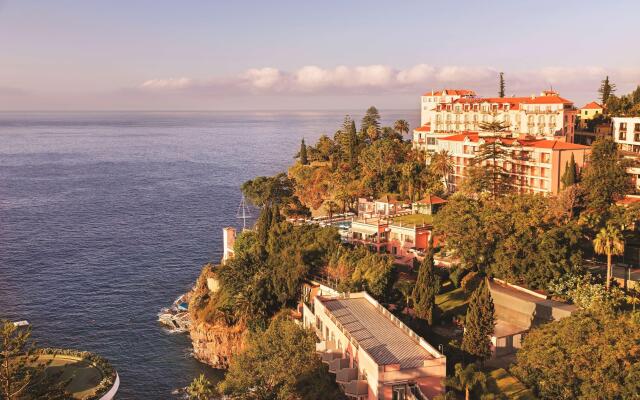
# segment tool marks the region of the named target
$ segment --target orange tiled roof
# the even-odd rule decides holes
[[[476,93],[472,90],[464,89],[445,89],[441,91],[433,91],[424,93],[423,96],[441,96],[444,94],[448,95],[471,96],[475,96]]]
[[[502,98],[498,97],[486,98],[463,98],[457,99],[452,103],[486,103],[509,104],[515,109],[520,104],[573,104],[572,102],[557,95],[545,95],[547,96],[524,97],[506,97]]]
[[[415,131],[424,132],[429,132],[431,131],[430,124],[428,123],[418,128],[414,129]]]
[[[583,109],[603,109],[603,107],[601,105],[594,101],[593,101],[580,108]]]
[[[545,148],[555,150],[576,150],[587,149],[590,147],[582,145],[555,140],[537,139],[504,138],[500,138],[500,141],[508,145],[519,145],[523,147]],[[466,132],[438,139],[441,141],[453,141],[462,142],[467,138],[472,142],[477,143],[480,139],[479,134],[475,132]],[[486,142],[492,142],[498,138],[492,137],[483,137],[482,139]]]
[[[447,201],[437,196],[429,194],[424,198],[418,201],[417,202],[417,203],[424,204],[442,204],[447,202]]]

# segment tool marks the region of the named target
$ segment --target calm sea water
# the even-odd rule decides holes
[[[298,149],[301,136],[312,142],[322,133],[334,134],[346,112],[192,113],[0,113],[0,318],[30,320],[39,345],[82,349],[96,352],[110,359],[122,378],[119,399],[167,399],[175,388],[183,387],[202,371],[215,378],[216,372],[191,358],[188,336],[168,333],[157,322],[157,312],[191,287],[204,263],[221,259],[222,227],[239,224],[236,213],[240,199],[239,184],[257,175],[268,175],[284,170]],[[402,117],[415,126],[418,120],[418,112],[382,112],[385,124]],[[360,113],[350,113],[360,119]]]

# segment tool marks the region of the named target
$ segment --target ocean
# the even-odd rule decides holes
[[[223,226],[242,226],[236,215],[241,196],[240,184],[256,176],[276,174],[290,166],[304,136],[309,145],[324,133],[333,136],[347,112],[359,121],[363,111],[284,112],[164,112],[0,113],[0,319],[30,320],[38,345],[93,351],[109,359],[121,377],[118,399],[171,399],[173,390],[183,387],[202,372],[215,380],[221,374],[191,358],[189,336],[169,333],[157,323],[157,313],[191,288],[204,263],[221,260]],[[415,128],[420,116],[417,111],[381,111],[384,125],[403,117]]]

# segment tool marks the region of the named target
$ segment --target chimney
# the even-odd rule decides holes
[[[223,257],[222,261],[223,263],[232,258],[234,254],[234,250],[233,249],[235,241],[236,235],[236,229],[232,227],[224,227],[223,230]]]

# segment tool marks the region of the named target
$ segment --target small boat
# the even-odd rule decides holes
[[[17,321],[13,323],[15,327],[25,327],[30,325],[28,321],[26,320],[20,320],[22,321]]]

